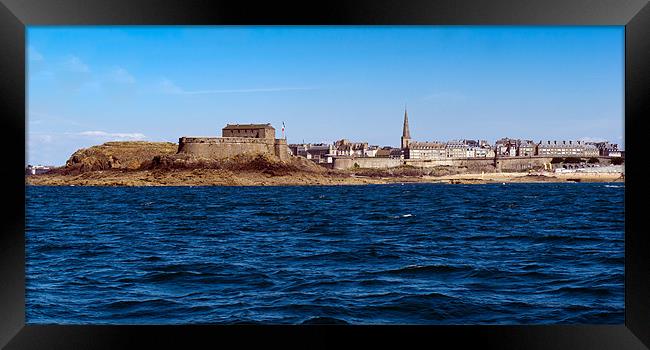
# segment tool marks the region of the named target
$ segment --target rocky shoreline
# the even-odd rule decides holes
[[[111,142],[74,152],[64,167],[54,169],[44,174],[26,176],[26,185],[33,186],[281,186],[304,185],[357,185],[403,183],[483,184],[496,183],[577,182],[625,182],[621,173],[557,173],[547,172],[503,173],[497,172],[469,173],[467,169],[445,168],[424,171],[418,168],[402,167],[387,169],[369,169],[337,170],[327,169],[301,157],[292,157],[285,162],[266,155],[244,155],[222,160],[204,159],[175,153],[176,144],[157,142]]]
[[[193,169],[195,170],[133,171],[95,171],[78,174],[49,174],[33,175],[26,177],[26,184],[36,186],[282,186],[305,185],[357,185],[403,183],[481,184],[498,183],[583,182],[625,182],[619,174],[600,174],[596,176],[588,174],[556,175],[534,175],[518,173],[464,174],[445,176],[427,176],[419,177],[411,176],[379,177],[359,176],[352,173],[343,172],[337,173],[332,172],[318,173],[300,172],[278,175],[254,171],[236,171],[216,169]]]

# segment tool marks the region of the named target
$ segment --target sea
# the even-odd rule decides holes
[[[445,324],[624,324],[624,183],[522,183],[467,185],[397,183],[388,185],[241,187],[26,187],[26,319],[28,324],[412,324],[440,325]]]

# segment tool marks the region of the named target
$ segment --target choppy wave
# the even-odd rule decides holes
[[[51,187],[28,187],[26,227],[26,304],[28,324],[172,324],[195,323],[253,324],[535,324],[564,323],[623,324],[624,238],[623,184],[565,184],[561,183],[459,186],[432,184],[404,184],[380,186],[133,188]]]

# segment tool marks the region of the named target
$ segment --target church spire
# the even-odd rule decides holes
[[[405,138],[410,139],[410,132],[409,128],[408,119],[407,108],[405,104],[404,121],[403,128],[403,132],[402,137]]]
[[[405,149],[409,148],[410,140],[411,139],[408,121],[408,117],[406,105],[405,104],[404,120],[402,137],[401,138],[401,149]]]

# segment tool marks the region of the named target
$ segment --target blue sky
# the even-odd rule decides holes
[[[226,123],[273,123],[278,137],[284,120],[289,142],[329,142],[343,138],[380,145],[399,146],[404,107],[407,103],[413,140],[485,139],[492,142],[499,138],[608,140],[623,146],[624,98],[624,27],[394,26],[368,27],[141,27],[107,26],[101,27],[29,27],[27,31],[28,97],[26,161],[31,164],[62,165],[75,150],[112,140],[178,141],[180,136],[218,136]]]

